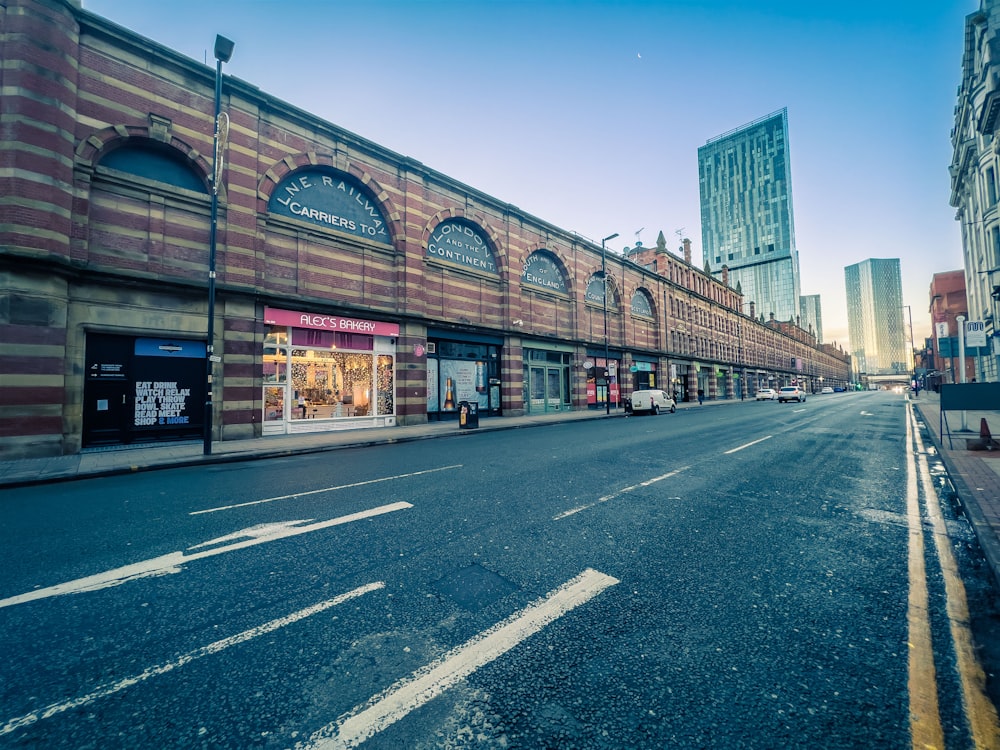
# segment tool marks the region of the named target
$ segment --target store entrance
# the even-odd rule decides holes
[[[528,391],[530,395],[527,409],[531,413],[541,413],[561,410],[568,401],[568,394],[564,379],[565,368],[559,367],[548,367],[534,365],[528,368]]]

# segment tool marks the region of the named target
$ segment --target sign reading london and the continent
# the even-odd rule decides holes
[[[484,235],[477,227],[459,220],[449,219],[438,225],[430,235],[427,250],[427,256],[448,261],[489,274],[499,274],[498,269],[492,252]]]
[[[391,242],[385,217],[368,191],[356,180],[349,176],[322,169],[305,169],[293,173],[280,182],[269,200],[268,209],[271,213],[304,221],[359,237],[387,244]]]

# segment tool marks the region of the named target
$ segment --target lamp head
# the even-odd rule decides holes
[[[220,35],[217,35],[214,50],[214,55],[215,59],[223,63],[227,63],[231,59],[235,46],[234,42]]]

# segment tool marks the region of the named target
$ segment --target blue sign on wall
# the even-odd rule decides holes
[[[480,271],[498,275],[498,269],[486,239],[479,229],[467,222],[453,219],[440,223],[431,234],[428,243],[427,256],[452,262]]]
[[[544,251],[536,251],[525,261],[521,279],[523,283],[544,288],[548,290],[564,293],[568,293],[565,280],[554,258]]]
[[[606,285],[604,279],[598,274],[594,274],[589,282],[585,292],[585,298],[588,302],[603,305],[605,300],[605,293]],[[617,309],[616,304],[616,298],[613,292],[607,295],[607,305],[609,309]],[[612,283],[609,278],[607,286]]]
[[[271,213],[308,222],[326,228],[387,244],[391,242],[386,221],[375,200],[361,183],[352,177],[331,170],[319,168],[307,168],[293,173],[279,183],[269,201],[268,209]]]
[[[644,291],[637,290],[632,297],[631,306],[631,312],[634,314],[649,317],[653,317],[652,307],[648,297]]]

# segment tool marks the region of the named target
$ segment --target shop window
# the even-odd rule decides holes
[[[372,413],[371,390],[373,381],[373,358],[370,354],[309,349],[292,349],[291,354],[291,383],[295,402],[291,415],[293,419],[368,416]]]
[[[390,415],[394,413],[394,372],[393,357],[389,355],[377,355],[377,371],[378,415]]]
[[[287,332],[285,328],[273,328],[265,335],[264,344],[263,367],[263,379],[265,383],[287,383],[288,370],[287,365],[288,358],[287,341]]]

